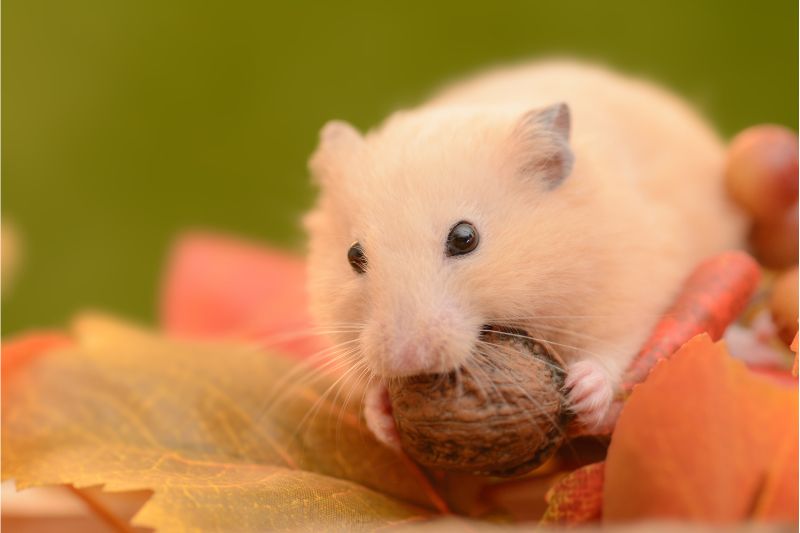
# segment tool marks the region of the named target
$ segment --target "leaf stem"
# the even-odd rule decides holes
[[[97,516],[101,520],[111,527],[115,531],[123,533],[136,533],[136,529],[128,523],[117,516],[100,500],[86,491],[68,484],[66,487],[89,507]]]

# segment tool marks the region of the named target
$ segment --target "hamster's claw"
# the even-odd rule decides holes
[[[598,363],[592,360],[581,360],[568,366],[565,386],[569,408],[576,414],[578,424],[590,433],[604,427],[609,414],[614,394],[614,386],[606,370]]]

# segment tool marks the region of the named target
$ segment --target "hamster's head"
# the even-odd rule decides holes
[[[309,235],[309,289],[313,314],[320,328],[341,343],[341,352],[362,361],[374,375],[384,378],[451,371],[465,365],[481,347],[482,332],[488,327],[521,328],[537,311],[548,311],[551,303],[571,296],[562,290],[573,258],[562,238],[572,229],[563,216],[568,195],[564,195],[573,162],[568,140],[571,117],[565,103],[534,110],[505,110],[489,113],[474,108],[436,108],[393,115],[381,128],[364,136],[344,122],[330,122],[321,130],[320,143],[309,165],[321,192],[316,205],[304,221]]]

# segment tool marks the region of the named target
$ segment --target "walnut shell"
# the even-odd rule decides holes
[[[571,416],[566,408],[562,390],[565,375],[561,363],[540,344],[501,333],[487,332],[484,339],[495,346],[484,345],[486,356],[477,356],[458,373],[415,376],[390,383],[388,387],[394,416],[402,445],[408,455],[422,465],[442,469],[500,476],[518,475],[534,468],[550,457],[565,439],[565,428]]]

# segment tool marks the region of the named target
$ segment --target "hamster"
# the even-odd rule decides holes
[[[557,353],[565,363],[567,400],[580,423],[590,430],[603,424],[623,372],[694,267],[706,257],[726,249],[745,247],[744,217],[728,201],[723,186],[724,145],[709,125],[679,98],[651,84],[593,65],[567,61],[547,61],[489,71],[446,88],[424,105],[392,114],[379,126],[363,135],[343,121],[330,121],[321,130],[319,144],[308,165],[320,190],[316,203],[304,221],[309,237],[308,286],[313,317],[347,349],[349,360],[371,376],[372,386],[364,406],[367,424],[383,443],[398,444],[384,383],[395,377],[458,370],[481,349],[481,335],[487,329],[531,337]]]

